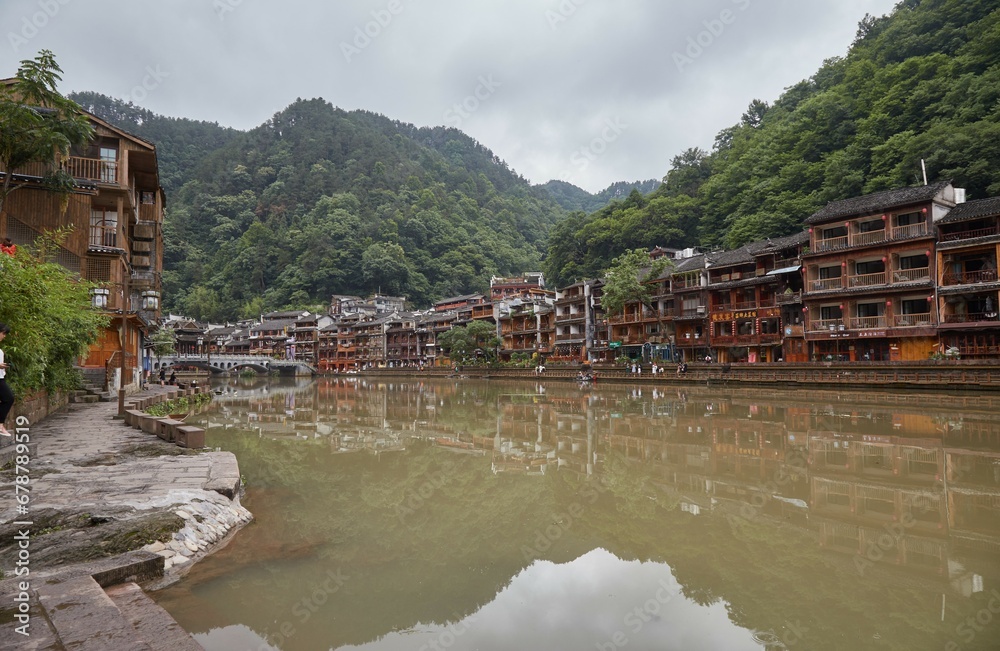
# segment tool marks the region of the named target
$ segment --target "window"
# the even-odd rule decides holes
[[[824,267],[819,269],[819,280],[841,278],[841,266],[832,266],[830,267]]]
[[[885,272],[885,263],[880,260],[861,262],[856,263],[855,270],[857,275],[864,275]]]
[[[895,218],[897,226],[906,226],[921,223],[924,221],[922,213],[918,212],[909,213],[897,215]]]
[[[863,303],[857,305],[857,316],[861,318],[870,317],[877,317],[882,315],[882,302],[876,303]]]
[[[93,208],[91,212],[90,233],[90,246],[97,247],[104,247],[117,248],[117,244],[118,216],[116,211],[103,208]]]
[[[839,305],[835,305],[833,306],[822,306],[820,310],[820,318],[824,321],[837,320],[843,318],[843,311]]]
[[[101,146],[99,152],[99,156],[101,163],[100,181],[107,183],[117,183],[117,150],[113,148]]]
[[[866,222],[862,222],[858,224],[859,232],[864,233],[879,231],[885,231],[885,222],[880,219]]]

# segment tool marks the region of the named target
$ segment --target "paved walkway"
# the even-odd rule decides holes
[[[63,530],[73,527],[86,531],[104,522],[106,516],[120,523],[161,513],[167,515],[203,502],[231,506],[242,515],[249,516],[243,508],[212,490],[224,479],[238,484],[239,472],[234,455],[227,452],[200,452],[186,450],[126,425],[114,416],[117,412],[117,402],[89,404],[72,404],[28,429],[31,442],[38,446],[27,465],[29,471],[28,496],[27,513],[19,512],[14,473],[9,470],[3,474],[0,486],[0,531],[7,532],[15,521],[35,522],[33,546],[46,546],[46,528]],[[0,540],[0,568],[10,575],[13,558],[9,540]],[[60,544],[65,535],[51,537],[51,543]],[[47,562],[56,560],[51,554],[45,554]],[[73,520],[59,514],[73,514]]]

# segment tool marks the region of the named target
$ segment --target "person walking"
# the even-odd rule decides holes
[[[5,361],[4,351],[0,348],[0,436],[12,437],[12,434],[6,429],[4,424],[11,410],[15,400],[14,394],[6,382],[6,376],[8,365]],[[9,326],[0,322],[0,343],[4,340],[9,331]]]

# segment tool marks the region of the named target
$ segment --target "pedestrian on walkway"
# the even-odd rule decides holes
[[[4,351],[0,348],[0,436],[12,437],[11,433],[7,431],[4,424],[14,403],[15,399],[13,392],[9,387],[6,381],[6,376],[8,365],[5,361]],[[0,322],[0,343],[4,340],[9,331],[9,326]]]

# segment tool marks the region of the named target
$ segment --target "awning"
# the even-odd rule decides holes
[[[770,276],[777,275],[799,271],[801,269],[801,265],[794,265],[796,266],[787,267],[770,271],[765,275]]]

